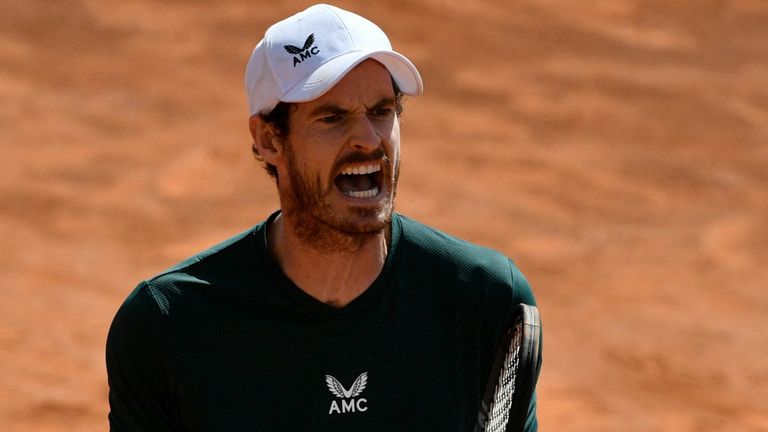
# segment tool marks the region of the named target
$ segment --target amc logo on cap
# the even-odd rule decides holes
[[[315,40],[314,38],[314,34],[310,34],[307,38],[302,48],[297,47],[293,45],[284,45],[285,50],[290,54],[294,54],[293,61],[293,67],[296,67],[296,65],[309,58],[313,55],[319,54],[319,49],[313,45]]]

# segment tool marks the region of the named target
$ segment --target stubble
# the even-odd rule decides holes
[[[354,161],[373,160],[384,160],[387,173],[394,171],[393,180],[387,174],[384,181],[391,182],[389,186],[390,194],[379,207],[348,207],[341,215],[331,204],[329,198],[335,187],[331,181],[324,188],[319,173],[311,173],[299,167],[289,143],[285,148],[290,187],[281,192],[281,202],[283,215],[291,222],[291,230],[307,245],[322,252],[357,252],[367,243],[383,233],[391,223],[391,216],[394,210],[394,202],[399,176],[399,161],[394,163],[380,150],[368,155],[354,154],[338,162],[337,165]]]

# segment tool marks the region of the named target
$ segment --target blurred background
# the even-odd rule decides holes
[[[422,71],[425,95],[406,101],[399,211],[450,233],[499,250],[513,258],[532,283],[540,305],[545,329],[545,362],[539,385],[539,417],[542,431],[768,431],[768,1],[762,0],[521,0],[497,3],[489,0],[341,1],[334,3],[374,20]],[[262,220],[278,206],[274,185],[251,156],[242,78],[246,60],[269,24],[311,5],[306,1],[0,0],[0,431],[106,431],[108,406],[103,344],[114,313],[136,282]]]

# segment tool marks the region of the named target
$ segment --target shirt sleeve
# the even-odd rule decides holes
[[[106,346],[106,362],[108,378],[110,411],[109,416],[110,431],[115,432],[140,431],[173,431],[180,430],[173,414],[175,406],[168,369],[168,344],[166,316],[158,303],[158,298],[148,282],[142,282],[131,294],[116,313],[108,334]]]

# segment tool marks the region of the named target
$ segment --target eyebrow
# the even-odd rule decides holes
[[[337,105],[332,103],[327,103],[329,104],[324,104],[317,107],[311,111],[310,115],[315,116],[323,114],[345,114],[350,111]],[[396,101],[393,97],[383,97],[372,106],[368,108],[369,111],[373,110],[389,105],[395,105]]]

